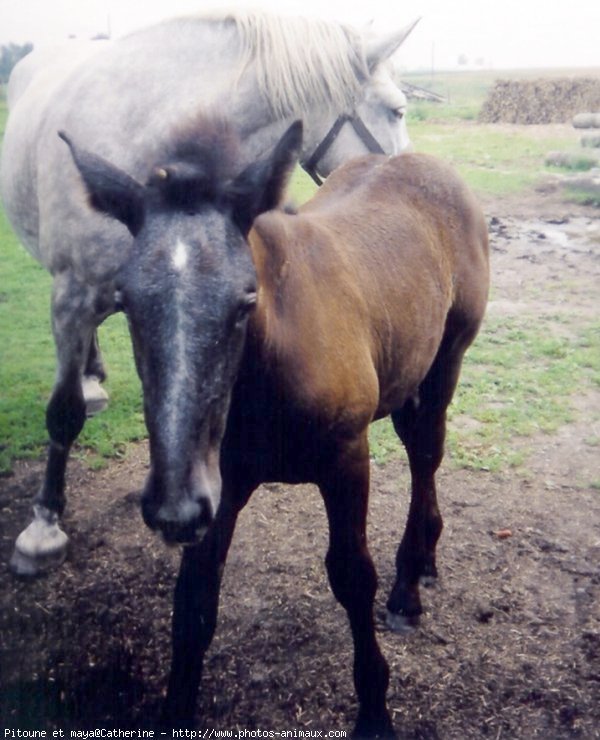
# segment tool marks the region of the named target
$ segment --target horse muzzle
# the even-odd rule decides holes
[[[201,542],[214,519],[216,507],[214,502],[216,491],[206,491],[188,487],[175,492],[169,492],[169,495],[156,495],[164,492],[157,488],[155,484],[149,483],[142,497],[142,510],[143,518],[148,527],[155,531],[160,531],[165,541],[170,544],[197,544]],[[220,489],[216,498],[220,497]]]

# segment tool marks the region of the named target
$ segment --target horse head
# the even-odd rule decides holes
[[[117,301],[127,315],[138,373],[142,381],[145,418],[149,434],[151,468],[142,498],[143,518],[151,528],[161,530],[166,540],[176,542],[198,542],[216,514],[221,494],[219,456],[229,408],[230,396],[243,349],[248,318],[256,302],[257,291],[255,270],[246,238],[256,216],[276,206],[288,176],[299,156],[302,134],[302,123],[293,123],[268,157],[235,174],[235,142],[225,123],[204,123],[204,130],[194,137],[178,137],[154,168],[144,186],[107,161],[78,147],[63,133],[94,208],[126,224],[135,241],[117,279]]]
[[[301,118],[305,124],[301,164],[317,183],[347,161],[370,152],[383,153],[392,156],[410,147],[405,118],[407,98],[393,80],[390,59],[410,34],[418,21],[383,37],[375,36],[370,29],[362,32],[336,22],[319,19],[256,13],[241,10],[234,14],[242,50],[238,82],[229,105],[238,112],[234,120],[241,122],[245,151],[260,152],[268,145],[281,122]]]
[[[319,185],[321,177],[326,177],[340,165],[367,152],[394,155],[411,148],[411,144],[406,124],[407,99],[404,93],[393,81],[389,60],[404,42],[420,19],[418,19],[407,26],[382,38],[366,39],[357,72],[358,85],[352,103],[336,117],[330,112],[306,118],[305,147],[301,164]]]

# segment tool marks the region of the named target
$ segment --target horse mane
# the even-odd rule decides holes
[[[243,9],[239,9],[225,13],[216,12],[203,17],[207,20],[217,22],[230,21],[235,24],[242,44],[241,71],[245,70],[253,61],[256,65],[257,79],[261,92],[269,103],[274,114],[278,116],[300,115],[315,107],[351,110],[362,86],[369,76],[362,39],[359,33],[347,26],[322,19],[288,16]]]

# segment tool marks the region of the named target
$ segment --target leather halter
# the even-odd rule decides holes
[[[385,153],[382,147],[369,131],[360,117],[355,114],[340,114],[324,138],[309,158],[300,163],[302,167],[318,186],[322,185],[323,181],[317,172],[317,166],[326,153],[336,140],[341,130],[345,123],[350,123],[354,130],[369,152],[383,154]]]

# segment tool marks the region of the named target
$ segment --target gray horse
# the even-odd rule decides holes
[[[371,150],[394,155],[410,146],[404,118],[406,98],[391,80],[387,60],[400,47],[415,23],[383,39],[368,38],[336,23],[243,12],[234,14],[188,17],[163,22],[114,42],[77,43],[53,54],[34,52],[15,68],[9,87],[10,113],[4,141],[1,176],[2,195],[7,215],[24,246],[53,275],[52,324],[57,351],[57,377],[46,415],[50,442],[45,479],[35,501],[33,522],[19,535],[11,564],[19,574],[35,574],[63,560],[68,541],[58,522],[65,506],[64,481],[68,453],[88,414],[105,406],[108,397],[100,384],[105,375],[95,336],[96,328],[120,307],[114,278],[130,252],[133,237],[123,225],[91,210],[79,176],[57,131],[63,128],[87,149],[114,163],[142,183],[148,178],[148,163],[155,161],[157,143],[177,126],[186,124],[202,112],[226,112],[243,144],[239,159],[240,171],[272,148],[293,119],[303,119],[305,135],[300,159],[317,182],[345,161]]]

